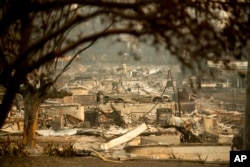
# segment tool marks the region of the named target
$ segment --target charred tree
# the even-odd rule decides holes
[[[247,77],[247,81],[248,85],[247,83],[246,94],[246,101],[244,115],[243,132],[243,149],[246,150],[250,150],[250,129],[249,125],[250,119],[250,102],[249,104],[250,98],[250,53],[248,52],[248,60]],[[248,41],[248,50],[249,52],[250,50],[250,41]]]
[[[23,101],[24,99],[24,112],[25,110],[24,119],[24,128],[23,139],[23,143],[28,147],[34,148],[36,143],[36,134],[37,126],[38,114],[40,107],[41,102],[39,98],[38,99],[39,93],[32,93],[34,94],[25,95]]]
[[[54,83],[53,81],[46,81],[42,82],[39,88],[37,88],[32,85],[26,84],[25,86],[21,87],[20,92],[23,96],[24,108],[25,113],[24,114],[24,130],[23,141],[26,146],[32,148],[34,148],[36,143],[36,135],[38,116],[38,112],[39,114],[41,104],[47,99],[50,98],[62,98],[66,96],[71,96],[72,94],[73,93],[66,91],[68,90],[62,90],[58,91],[54,86],[53,87]]]

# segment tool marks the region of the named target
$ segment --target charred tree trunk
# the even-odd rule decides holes
[[[43,83],[40,88],[35,88],[35,86],[27,85],[21,90],[20,91],[23,97],[25,113],[24,114],[24,127],[23,142],[25,146],[32,149],[35,147],[36,143],[36,134],[38,119],[38,114],[40,110],[40,107],[43,101],[49,98],[62,98],[66,96],[70,96],[73,94],[69,92],[64,90],[57,91],[57,89],[51,85],[54,82],[45,84],[46,83],[42,82]]]
[[[246,102],[244,116],[244,124],[243,141],[243,150],[250,150],[250,129],[249,125],[250,121],[250,102],[249,104],[250,98],[250,82],[249,84],[250,80],[250,53],[248,53],[248,59],[247,76],[247,80],[246,97]],[[250,41],[248,41],[248,49],[250,49]]]
[[[34,93],[29,96],[25,97],[24,100],[25,111],[24,118],[24,128],[23,141],[26,146],[27,147],[34,148],[36,143],[36,131],[37,127],[38,113],[40,109],[40,106],[41,102],[40,102],[38,97],[37,97],[36,93]]]

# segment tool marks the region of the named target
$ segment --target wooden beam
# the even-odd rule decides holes
[[[144,123],[143,123],[132,130],[123,135],[108,142],[101,144],[100,147],[102,150],[108,150],[116,146],[124,143],[129,141],[134,138],[138,136],[146,130],[148,129],[147,125]]]

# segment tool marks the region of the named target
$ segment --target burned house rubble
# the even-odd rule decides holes
[[[61,86],[61,89],[66,89],[73,93],[73,95],[59,99],[49,99],[43,103],[39,114],[37,134],[44,136],[58,136],[77,135],[82,136],[74,144],[75,150],[93,150],[106,157],[124,159],[139,157],[159,159],[185,159],[209,161],[228,161],[228,152],[230,151],[233,137],[237,134],[242,126],[243,116],[241,110],[229,110],[227,101],[220,101],[213,97],[206,98],[199,92],[183,86],[176,80],[177,76],[172,76],[172,70],[152,69],[148,68],[142,69],[117,69],[113,68],[105,71],[94,68],[81,75],[81,77],[76,76],[67,83]],[[23,110],[13,107],[5,124],[2,128],[1,132],[22,132],[23,124]],[[216,91],[223,92],[222,88]]]

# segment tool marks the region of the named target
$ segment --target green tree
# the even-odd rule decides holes
[[[22,2],[11,0],[1,3],[2,15],[0,22],[0,36],[1,40],[0,53],[1,65],[0,80],[1,84],[6,87],[6,93],[1,104],[0,127],[3,123],[9,110],[15,94],[20,90],[20,86],[28,82],[27,75],[35,70],[40,68],[46,64],[74,50],[79,51],[87,45],[99,39],[113,35],[124,34],[128,34],[134,36],[139,43],[143,42],[151,45],[158,49],[163,47],[167,50],[184,65],[191,68],[195,66],[199,68],[199,64],[205,60],[219,61],[223,61],[226,67],[231,60],[248,60],[249,44],[249,28],[250,20],[249,1],[239,0],[171,0],[166,1],[158,0],[75,0],[68,1],[62,0],[23,0]],[[77,10],[75,16],[61,24],[54,30],[54,24],[51,24],[53,31],[46,31],[43,36],[34,37],[32,28],[39,14],[46,14],[53,11],[63,11],[66,6],[71,6],[76,6]],[[244,149],[250,149],[250,128],[246,128],[250,118],[249,106],[246,104],[245,118]],[[60,45],[60,49],[54,48],[47,49],[48,41],[54,41],[69,31],[70,32]],[[7,35],[12,29],[16,32],[21,32],[17,37],[17,41],[10,37],[8,45],[2,45],[9,36]],[[17,53],[13,56],[5,46],[15,47],[17,43]],[[36,40],[25,39],[27,33]],[[49,15],[45,17],[45,23],[48,19]],[[116,40],[120,41],[119,35]],[[49,27],[38,27],[44,29]],[[248,92],[247,101],[250,95]]]

